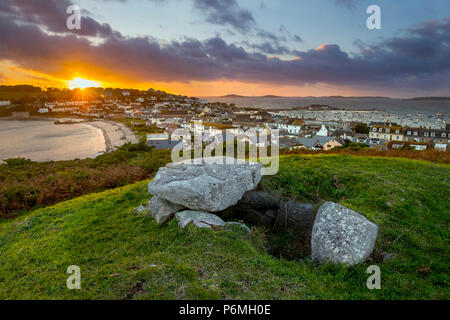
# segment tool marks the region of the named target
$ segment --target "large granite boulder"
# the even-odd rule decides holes
[[[336,203],[331,202],[327,202],[319,208],[314,224],[312,232],[311,244],[312,260],[321,263],[328,261],[335,263],[342,263],[352,265],[364,262],[370,255],[373,251],[378,231],[378,226],[356,212]]]
[[[184,209],[184,207],[180,205],[169,202],[156,196],[154,196],[149,203],[147,207],[152,217],[155,219],[158,224],[163,224],[172,217],[172,215]]]
[[[225,226],[225,222],[221,218],[216,215],[204,212],[188,210],[176,213],[176,217],[178,221],[181,228],[184,228],[191,223],[198,227],[203,228],[221,228]]]
[[[148,189],[149,193],[171,202],[193,210],[212,212],[219,212],[235,204],[241,199],[245,192],[252,190],[256,188],[261,179],[261,171],[262,165],[258,163],[241,162],[233,164],[201,163],[203,164],[171,163],[159,169],[153,181],[149,183]]]

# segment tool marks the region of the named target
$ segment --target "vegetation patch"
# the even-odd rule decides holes
[[[126,185],[152,177],[160,167],[170,161],[170,152],[166,150],[156,150],[142,143],[134,145],[126,143],[116,151],[101,155],[94,159],[90,159],[67,161],[33,162],[26,159],[6,159],[4,164],[0,164],[0,218],[10,218],[18,215],[22,212],[38,207],[47,206],[93,192],[98,192],[108,189]]]
[[[449,166],[414,160],[336,155],[309,156],[297,155],[281,158],[281,167],[278,175],[262,179],[266,188],[301,200],[336,201],[360,213],[378,224],[380,228],[375,254],[364,264],[348,268],[329,264],[319,265],[312,263],[307,254],[277,259],[269,254],[267,234],[264,230],[253,228],[251,239],[234,232],[205,230],[190,226],[183,231],[174,219],[161,228],[143,212],[137,214],[134,209],[148,201],[147,181],[96,194],[90,194],[46,208],[42,208],[0,223],[0,299],[280,299],[449,299],[448,246],[450,207],[447,191],[450,186]],[[367,266],[377,264],[381,269],[381,290],[367,290]],[[70,290],[66,288],[67,268],[72,264],[81,268],[81,290]]]

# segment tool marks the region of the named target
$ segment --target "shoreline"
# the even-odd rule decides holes
[[[105,153],[117,150],[117,148],[127,143],[138,143],[139,140],[130,129],[121,123],[103,120],[98,121],[84,121],[79,124],[85,124],[97,129],[98,129],[102,132],[105,142]]]
[[[73,121],[73,123],[61,124],[54,124],[60,126],[76,124],[81,125],[86,125],[100,132],[104,139],[104,153],[108,153],[117,150],[117,148],[127,143],[139,143],[139,138],[123,123],[105,120],[87,120],[82,118],[70,117],[59,118],[37,117],[32,117],[25,119],[17,119],[6,117],[1,117],[0,120],[19,121],[46,121],[50,122],[61,121]],[[92,155],[93,159],[96,155]]]

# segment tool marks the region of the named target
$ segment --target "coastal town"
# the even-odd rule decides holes
[[[97,119],[113,123],[127,118],[129,126],[142,128],[141,132],[147,132],[147,143],[159,149],[169,149],[179,143],[170,136],[176,129],[186,129],[193,133],[200,133],[206,135],[225,135],[225,130],[241,129],[245,131],[252,129],[259,131],[266,129],[277,129],[279,133],[279,149],[290,149],[329,150],[354,143],[362,146],[384,150],[391,148],[400,149],[422,150],[433,148],[444,151],[448,149],[450,142],[450,125],[446,123],[444,115],[440,114],[436,115],[437,125],[424,122],[417,122],[418,126],[412,126],[408,119],[374,110],[348,110],[320,104],[298,107],[290,110],[280,109],[241,108],[235,105],[221,102],[211,102],[205,99],[172,94],[152,89],[146,91],[115,89],[101,89],[93,88],[97,94],[93,96],[81,90],[73,97],[60,97],[44,95],[32,101],[28,111],[15,111],[14,107],[22,101],[0,100],[0,109],[11,110],[10,118],[19,119],[34,117],[64,117],[70,120],[54,122],[58,124],[72,123],[71,118],[87,120],[94,124]],[[127,135],[126,142],[136,142]],[[150,127],[157,130],[144,130]],[[99,128],[105,131],[99,123]]]

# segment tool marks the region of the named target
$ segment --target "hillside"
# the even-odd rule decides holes
[[[0,222],[0,299],[223,299],[449,299],[448,242],[450,215],[450,201],[448,194],[450,183],[450,166],[415,160],[337,155],[293,155],[282,157],[280,172],[277,176],[264,178],[263,187],[286,196],[317,203],[326,200],[336,201],[361,213],[379,225],[380,231],[374,256],[363,265],[350,268],[329,265],[315,266],[306,255],[287,260],[269,255],[265,248],[270,247],[268,232],[254,229],[250,240],[237,233],[189,228],[182,231],[174,221],[161,228],[146,216],[135,212],[135,208],[148,200],[147,181],[100,193],[87,195],[46,208],[38,209],[11,220]],[[366,287],[366,268],[373,263],[381,267],[382,290],[369,291]],[[81,267],[82,290],[71,291],[66,288],[66,270],[69,265],[77,265]],[[384,253],[392,254],[392,259],[383,262]]]

